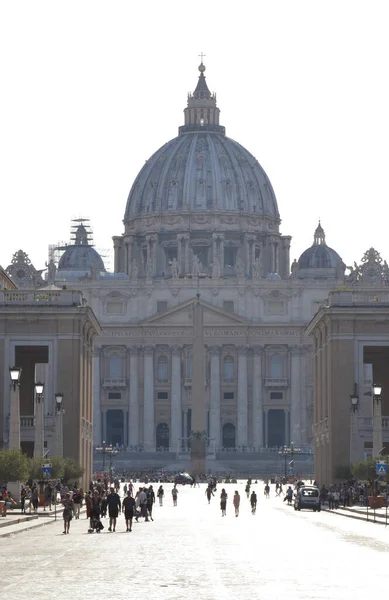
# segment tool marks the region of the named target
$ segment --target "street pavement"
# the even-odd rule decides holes
[[[32,595],[40,600],[51,600],[55,597],[89,600],[104,594],[117,600],[154,595],[158,600],[173,599],[199,600],[282,599],[367,599],[375,588],[384,590],[389,582],[384,556],[389,550],[389,529],[383,525],[344,517],[341,513],[296,511],[276,496],[272,485],[270,500],[266,500],[263,494],[263,483],[251,486],[257,491],[259,501],[256,516],[251,514],[243,483],[224,485],[228,494],[227,516],[222,518],[219,506],[220,484],[209,506],[205,494],[205,485],[195,488],[179,486],[178,507],[173,507],[170,485],[164,485],[165,492],[164,507],[154,506],[154,522],[134,522],[133,533],[125,533],[124,517],[120,516],[116,533],[109,533],[107,519],[102,534],[87,534],[88,524],[84,514],[79,521],[71,520],[70,535],[63,535],[63,523],[50,517],[39,516],[38,522],[51,523],[44,527],[36,527],[1,540],[2,595],[17,600]],[[235,519],[232,500],[235,488],[239,490],[241,497],[240,515]],[[0,527],[0,535],[15,526]]]

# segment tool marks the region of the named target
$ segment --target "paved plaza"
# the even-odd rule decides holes
[[[201,600],[254,599],[268,600],[285,598],[292,599],[366,599],[377,585],[384,590],[389,580],[385,563],[389,545],[389,528],[325,512],[295,511],[276,496],[272,485],[271,499],[266,500],[263,494],[263,483],[251,486],[257,491],[259,501],[256,515],[252,516],[243,483],[224,485],[228,493],[227,516],[222,518],[219,506],[220,485],[208,506],[204,485],[194,488],[179,486],[178,507],[173,507],[170,485],[165,485],[164,507],[154,506],[154,522],[134,522],[133,533],[126,533],[123,515],[119,518],[116,533],[109,533],[106,518],[104,531],[100,535],[87,533],[88,523],[84,514],[80,520],[71,522],[70,535],[63,535],[62,520],[3,539],[1,545],[2,595],[15,600],[32,596],[41,600],[52,600],[57,597],[88,600],[108,595],[116,600],[151,596],[157,600],[174,599]],[[231,501],[236,488],[241,496],[240,516],[236,519]]]

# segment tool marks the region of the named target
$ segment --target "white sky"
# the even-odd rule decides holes
[[[5,268],[19,247],[28,253],[36,268],[43,268],[49,244],[69,240],[72,217],[90,217],[97,249],[112,249],[112,235],[120,235],[127,197],[134,178],[144,163],[160,146],[177,135],[188,93],[196,88],[200,52],[204,52],[208,87],[215,92],[227,135],[241,143],[259,160],[273,184],[282,220],[281,233],[293,236],[291,260],[311,244],[319,216],[326,233],[327,244],[338,251],[347,265],[359,260],[366,249],[372,245],[389,261],[388,222],[389,179],[388,174],[389,105],[388,69],[389,47],[387,0],[324,0],[257,0],[190,2],[179,0],[120,1],[80,0],[6,0],[0,3],[0,195],[1,209],[0,264]]]

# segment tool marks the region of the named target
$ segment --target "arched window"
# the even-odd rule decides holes
[[[118,379],[122,378],[122,359],[119,355],[115,354],[110,357],[109,362],[109,377],[112,379]]]
[[[227,356],[224,358],[223,371],[223,376],[224,382],[230,382],[234,381],[234,358],[231,356]]]
[[[157,425],[156,430],[156,445],[157,451],[160,450],[169,448],[169,426],[165,423],[161,423]]]
[[[279,354],[273,354],[270,358],[270,377],[273,379],[281,379],[283,376],[283,360],[281,355]]]
[[[222,444],[224,448],[235,448],[236,445],[235,440],[235,426],[231,423],[227,423],[223,425],[222,432]]]
[[[158,377],[157,377],[159,382],[168,382],[168,361],[167,357],[161,355],[158,359]]]

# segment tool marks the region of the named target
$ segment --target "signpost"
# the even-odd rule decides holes
[[[51,477],[51,470],[52,464],[50,463],[43,463],[42,465],[43,479],[46,480],[50,479]]]
[[[385,462],[378,460],[376,462],[376,475],[380,475],[385,476],[387,473],[387,465]]]

